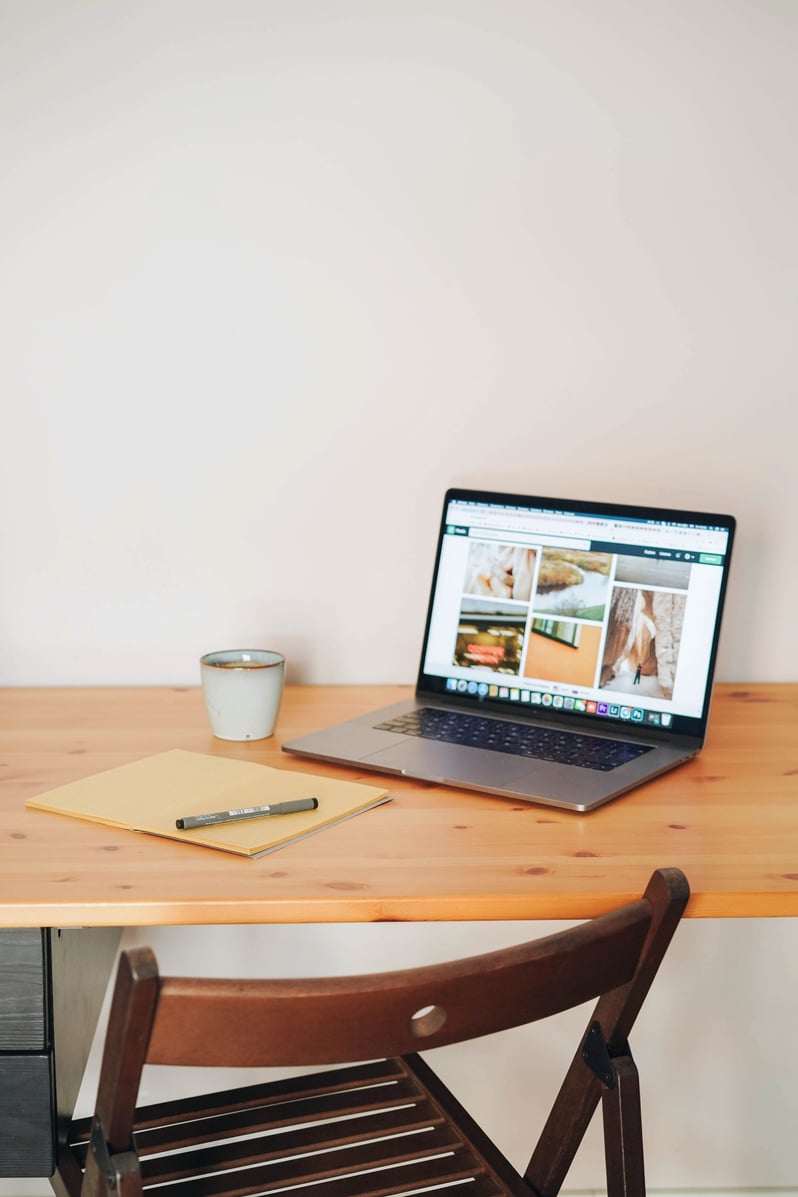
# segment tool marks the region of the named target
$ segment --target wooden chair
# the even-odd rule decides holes
[[[101,1068],[95,1117],[74,1123],[53,1181],[55,1190],[81,1197],[134,1197],[165,1181],[169,1197],[213,1197],[297,1190],[297,1197],[384,1197],[446,1185],[443,1197],[552,1197],[559,1189],[600,1099],[603,1107],[608,1195],[630,1197],[645,1193],[638,1079],[626,1039],[688,900],[688,884],[678,869],[654,873],[642,898],[583,924],[525,944],[456,962],[372,975],[298,980],[239,980],[161,977],[149,948],[121,953]],[[525,1173],[518,1173],[417,1053],[542,1019],[597,997],[593,1013]],[[181,1066],[325,1066],[322,1072],[136,1109],[136,1099],[144,1063]]]

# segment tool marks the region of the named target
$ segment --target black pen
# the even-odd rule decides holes
[[[258,818],[266,816],[285,814],[316,809],[319,804],[316,797],[270,804],[184,817],[176,820],[176,828],[183,830]]]

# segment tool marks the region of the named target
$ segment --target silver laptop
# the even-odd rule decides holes
[[[445,496],[415,698],[286,743],[286,752],[578,811],[590,810],[693,757],[704,743],[735,522],[731,516],[453,489]]]

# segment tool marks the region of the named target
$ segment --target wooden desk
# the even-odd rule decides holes
[[[572,919],[590,917],[640,894],[654,866],[679,865],[690,879],[693,894],[687,914],[694,917],[798,916],[798,756],[793,748],[798,717],[798,685],[719,686],[708,746],[695,761],[586,816],[446,788],[384,777],[395,801],[257,861],[24,809],[24,798],[72,780],[175,746],[312,772],[353,773],[281,754],[280,741],[402,698],[406,687],[288,688],[275,738],[261,743],[226,744],[211,737],[198,688],[0,690],[0,929],[0,1011],[0,1176],[48,1175],[54,1164],[57,1135],[72,1111],[118,940],[118,928],[133,925],[439,920]]]
[[[708,744],[696,760],[589,814],[578,815],[463,791],[381,776],[395,801],[256,862],[23,808],[25,798],[71,780],[173,747],[223,754],[282,767],[344,776],[348,771],[280,753],[280,741],[405,696],[406,687],[288,687],[275,738],[257,743],[225,744],[210,735],[199,690],[182,688],[0,690],[0,927],[408,920],[569,919],[593,916],[638,894],[654,866],[679,865],[689,877],[693,894],[687,913],[693,917],[798,916],[798,685],[719,686],[715,699]],[[349,772],[374,782],[382,775]]]

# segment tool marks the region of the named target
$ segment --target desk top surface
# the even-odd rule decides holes
[[[198,688],[0,689],[0,926],[211,924],[455,920],[578,919],[592,916],[640,894],[653,867],[677,865],[687,873],[693,894],[687,912],[694,917],[798,916],[798,685],[717,686],[707,746],[695,760],[589,814],[579,815],[458,790],[325,765],[280,753],[281,741],[404,698],[408,687],[287,687],[275,737],[256,743],[228,744],[212,738]],[[358,778],[388,787],[395,801],[255,861],[25,808],[24,799],[77,779],[175,746],[333,776]]]

